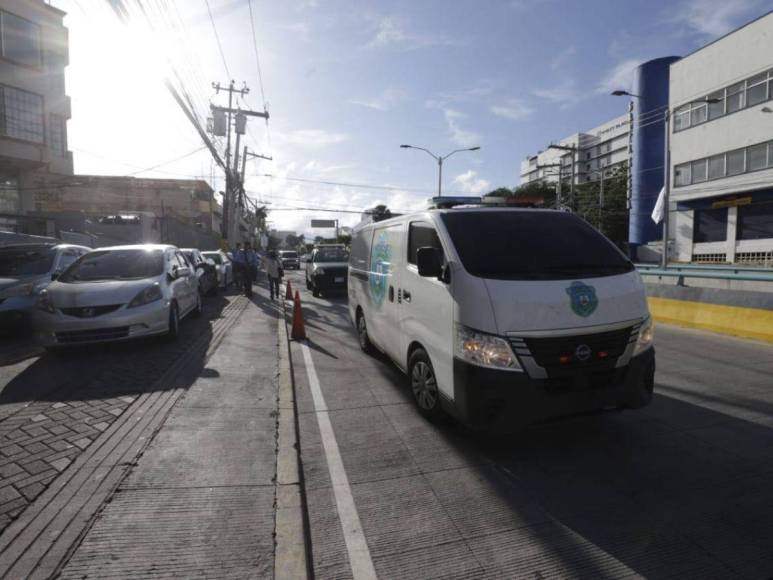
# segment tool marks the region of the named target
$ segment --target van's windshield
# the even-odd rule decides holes
[[[443,213],[442,218],[464,267],[470,274],[483,278],[513,280],[549,280],[608,276],[632,271],[635,267],[610,241],[582,220],[566,212],[508,211],[461,211]]]

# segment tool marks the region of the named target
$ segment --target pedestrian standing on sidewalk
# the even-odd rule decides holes
[[[246,264],[246,259],[242,250],[240,243],[237,243],[233,255],[233,265],[234,277],[237,289],[242,288],[242,286],[245,274]]]
[[[275,250],[270,250],[265,261],[265,267],[268,278],[271,299],[273,301],[275,294],[279,300],[281,298],[280,294],[279,285],[281,273],[280,272],[281,268]]]
[[[249,242],[247,242],[244,247],[245,265],[245,295],[251,299],[253,295],[253,290],[252,286],[257,277],[258,259],[257,254],[253,251]]]

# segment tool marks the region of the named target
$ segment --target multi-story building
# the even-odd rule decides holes
[[[773,264],[773,11],[671,64],[670,71],[670,107],[672,111],[670,218],[669,237],[675,247],[675,258],[684,261],[702,261]]]
[[[25,229],[24,215],[34,208],[34,190],[43,175],[71,175],[73,171],[72,153],[68,151],[66,123],[70,116],[70,102],[65,93],[65,68],[68,63],[68,33],[63,24],[64,13],[41,0],[0,0],[0,230],[20,231]]]
[[[547,148],[521,161],[520,178],[522,184],[539,181],[556,184],[560,178],[564,183],[574,179],[575,185],[600,179],[602,172],[606,172],[628,161],[629,157],[629,134],[630,124],[629,115],[625,114],[588,131],[572,135],[559,141],[555,144],[572,150]]]

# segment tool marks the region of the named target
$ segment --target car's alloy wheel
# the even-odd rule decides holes
[[[427,354],[421,347],[411,355],[409,363],[409,372],[410,384],[414,400],[420,413],[432,421],[440,421],[444,416],[435,373]]]
[[[373,353],[374,349],[368,335],[366,322],[364,316],[365,315],[360,314],[357,319],[357,326],[358,338],[361,349],[365,352],[369,354]]]
[[[173,341],[177,339],[179,335],[179,313],[178,308],[176,303],[172,303],[170,308],[169,323],[169,328],[166,336],[168,340]]]

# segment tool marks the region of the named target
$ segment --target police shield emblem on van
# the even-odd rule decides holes
[[[571,307],[574,313],[582,317],[588,317],[595,311],[598,305],[598,300],[594,288],[579,281],[574,281],[566,291],[570,298]]]

